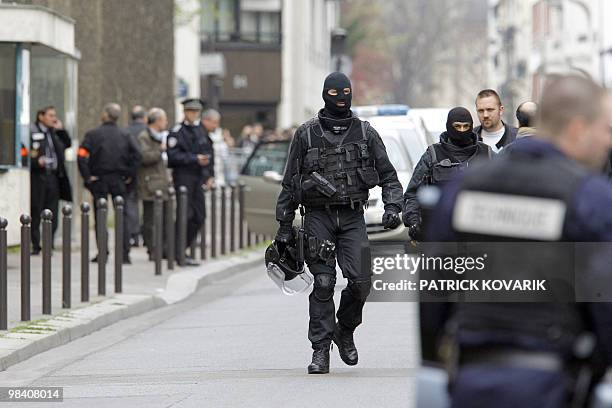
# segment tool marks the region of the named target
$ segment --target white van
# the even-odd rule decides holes
[[[420,117],[413,115],[409,107],[405,105],[379,105],[375,106],[365,106],[353,108],[354,114],[363,120],[367,120],[380,135],[385,145],[390,159],[396,169],[399,180],[404,190],[409,182],[414,168],[427,148],[432,142]],[[381,220],[384,210],[384,205],[382,201],[382,190],[379,186],[370,190],[368,210],[364,211],[369,239],[375,241],[407,241],[409,237],[406,229],[403,224],[393,230],[385,230],[382,225]]]

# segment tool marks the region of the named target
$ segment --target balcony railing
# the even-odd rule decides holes
[[[215,31],[213,32],[202,32],[201,36],[203,43],[208,43],[212,42],[219,43],[224,43],[266,45],[273,45],[278,46],[281,44],[282,36],[280,32],[271,32],[261,31],[249,32],[241,31],[243,32]]]

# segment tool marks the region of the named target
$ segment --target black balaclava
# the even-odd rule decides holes
[[[352,99],[352,87],[349,78],[344,74],[340,72],[333,72],[325,79],[323,91],[322,95],[325,102],[325,111],[330,117],[340,119],[350,117],[351,113],[350,108]],[[329,89],[334,89],[338,92],[336,96],[332,96],[328,94]],[[350,88],[351,92],[347,95],[344,94],[344,88]],[[343,107],[338,107],[336,103],[344,102],[345,106]]]
[[[466,108],[460,107],[456,107],[449,112],[446,125],[447,132],[452,143],[458,146],[467,146],[473,144],[475,139],[475,136],[473,132],[473,120],[471,114]],[[452,125],[456,122],[470,123],[470,129],[463,132],[457,131]]]

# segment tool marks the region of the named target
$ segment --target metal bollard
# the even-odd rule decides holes
[[[124,229],[124,200],[121,196],[117,196],[114,198],[115,210],[115,253],[114,272],[115,293],[122,293],[122,267],[123,263]]]
[[[245,214],[244,209],[244,202],[245,196],[244,198],[245,187],[244,183],[241,182],[239,185],[239,224],[239,249],[243,249],[245,245],[244,226],[244,218]]]
[[[230,206],[230,254],[236,251],[235,229],[236,229],[235,217],[236,207],[235,203],[236,197],[236,187],[232,185],[231,187]]]
[[[6,229],[9,222],[5,219],[0,217],[0,330],[7,330],[8,326],[8,293],[7,286],[8,282],[7,271],[8,267],[7,260],[7,233]]]
[[[51,273],[52,237],[52,222],[54,215],[50,210],[46,209],[42,211],[42,313],[48,315],[52,314],[51,297]]]
[[[163,235],[163,194],[160,190],[156,190],[155,195],[153,214],[154,221],[153,240],[153,247],[154,253],[153,253],[155,265],[155,275],[162,275],[162,257]]]
[[[180,186],[179,189],[178,202],[177,231],[177,241],[176,243],[177,259],[179,266],[185,266],[186,262],[185,256],[187,241],[187,188],[184,186]]]
[[[211,258],[217,258],[217,238],[218,240],[217,233],[217,203],[216,194],[217,188],[213,187],[211,190],[211,237],[210,241],[211,251]]]
[[[226,255],[226,233],[227,233],[226,229],[227,225],[226,214],[227,213],[226,202],[227,198],[226,193],[226,187],[222,185],[221,190],[221,252],[220,250],[221,255]]]
[[[31,316],[30,289],[30,254],[31,232],[31,217],[25,214],[20,216],[21,228],[21,321],[29,321]]]
[[[165,203],[166,211],[165,210],[166,216],[165,220],[166,224],[165,228],[166,236],[166,246],[167,266],[168,270],[174,270],[175,252],[175,207],[176,193],[174,188],[170,187],[168,190],[168,199]]]
[[[67,204],[62,209],[63,216],[62,231],[62,308],[71,308],[71,231],[72,211],[72,207]]]
[[[89,217],[90,205],[85,202],[80,205],[81,211],[81,302],[89,302]]]
[[[201,260],[207,260],[207,221],[209,217],[205,216],[204,221],[200,230],[200,254]],[[209,208],[206,204],[206,199],[208,190],[204,190],[203,195],[204,193],[204,197],[205,209]]]
[[[97,214],[97,225],[98,247],[98,295],[102,296],[106,295],[106,264],[108,252],[107,245],[108,244],[107,239],[107,200],[103,198],[98,199]]]

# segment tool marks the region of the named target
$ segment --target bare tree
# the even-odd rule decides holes
[[[357,64],[369,55],[368,63],[362,63],[356,73],[365,76],[370,75],[373,65],[380,74],[374,76],[378,82],[383,81],[380,90],[373,95],[386,94],[386,98],[377,102],[395,102],[424,107],[439,105],[439,96],[444,94],[446,103],[463,103],[469,99],[486,77],[486,64],[484,60],[486,53],[486,18],[477,15],[479,10],[484,10],[486,15],[486,0],[378,0],[372,1],[352,0],[347,3],[353,19],[348,22],[349,43],[354,51]],[[368,89],[376,86],[370,83]],[[384,77],[387,71],[390,78]],[[381,61],[386,67],[379,66]]]

